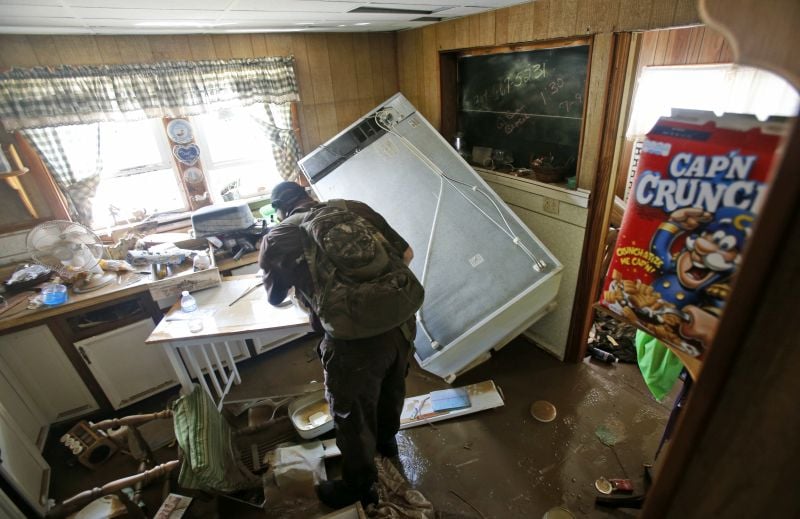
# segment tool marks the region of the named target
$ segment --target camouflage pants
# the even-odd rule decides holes
[[[397,328],[378,336],[356,340],[338,340],[326,336],[318,346],[325,373],[326,398],[334,418],[337,444],[342,453],[343,480],[353,488],[360,491],[369,487],[378,478],[374,460],[377,445],[391,442],[398,430],[405,397],[405,380],[411,355],[413,351],[413,335]]]

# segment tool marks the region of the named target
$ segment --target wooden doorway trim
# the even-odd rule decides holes
[[[599,157],[597,171],[595,175],[588,206],[586,238],[583,245],[581,266],[576,287],[570,327],[564,359],[569,362],[579,362],[584,358],[587,348],[587,339],[593,316],[592,305],[596,299],[602,274],[601,268],[611,211],[614,198],[617,172],[614,166],[617,149],[617,137],[623,113],[628,113],[624,108],[627,76],[631,55],[632,33],[617,33],[611,35],[609,67],[602,133],[603,137]]]

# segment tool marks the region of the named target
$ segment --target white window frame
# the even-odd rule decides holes
[[[187,220],[190,216],[192,211],[186,187],[173,157],[171,145],[163,125],[163,119],[159,117],[147,119],[158,150],[161,162],[110,172],[104,172],[104,177],[109,179],[129,177],[154,171],[165,170],[171,171],[181,196],[183,207],[177,208],[170,212],[154,218],[158,224],[170,223],[182,220]],[[111,227],[102,226],[93,228],[96,233],[110,229],[124,229],[133,227],[143,222],[134,222]],[[129,121],[132,123],[137,121]]]
[[[123,169],[109,174],[107,178],[117,178],[166,169],[172,169],[174,175],[179,184],[182,186],[182,182],[176,169],[172,154],[172,150],[165,132],[161,118],[146,119],[150,124],[151,130],[154,134],[156,143],[162,162],[155,164],[151,164],[138,167]],[[185,200],[187,204],[188,208],[188,200]]]
[[[203,128],[204,125],[199,123],[195,117],[191,120],[192,128],[196,135],[195,142],[199,147],[201,152],[201,159],[206,177],[206,182],[209,183],[209,190],[211,181],[210,178],[213,174],[213,170],[231,167],[243,166],[259,164],[259,161],[251,159],[239,159],[220,161],[216,162],[212,161],[212,155],[210,150],[208,133]],[[252,202],[270,199],[270,192],[248,196],[239,199],[241,201]],[[224,201],[219,198],[219,193],[212,193],[212,199],[213,203],[220,203]],[[272,153],[271,147],[268,153]]]

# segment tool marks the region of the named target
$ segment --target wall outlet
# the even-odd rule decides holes
[[[553,214],[559,214],[559,201],[555,199],[545,197],[543,207],[544,211]]]

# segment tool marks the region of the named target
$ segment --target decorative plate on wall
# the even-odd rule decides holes
[[[191,141],[193,137],[193,134],[191,126],[188,121],[181,119],[174,119],[167,124],[166,130],[170,139],[174,142],[180,144],[185,144]]]
[[[202,181],[203,177],[203,172],[199,168],[195,167],[190,167],[183,171],[183,176],[184,180],[188,183],[198,183]]]
[[[196,144],[180,145],[181,144],[173,146],[173,154],[178,161],[188,166],[192,166],[198,161],[200,154],[200,149]]]

